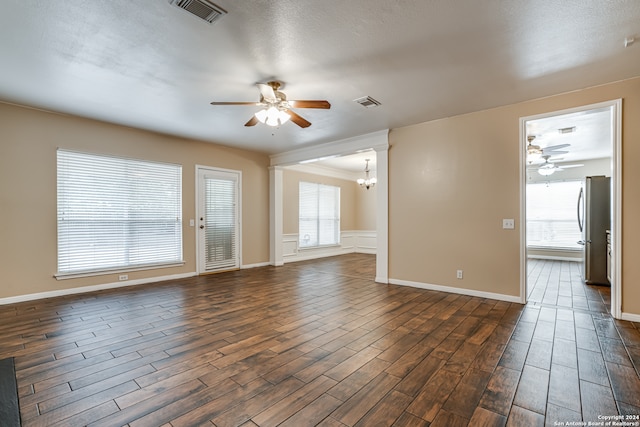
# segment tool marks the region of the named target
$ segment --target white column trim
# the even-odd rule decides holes
[[[376,189],[377,193],[376,204],[376,231],[377,241],[376,264],[376,273],[375,282],[389,284],[388,264],[389,260],[388,251],[388,232],[389,210],[388,206],[389,194],[388,151],[388,140],[385,146],[379,146],[375,147],[376,155],[376,174],[377,178]]]
[[[276,166],[269,167],[270,197],[270,265],[276,266],[280,266],[284,265],[283,256],[283,168]]]

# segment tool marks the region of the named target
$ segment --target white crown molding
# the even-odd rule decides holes
[[[329,167],[327,166],[310,163],[311,164],[296,164],[283,167],[287,170],[294,170],[300,172],[329,177],[347,180],[356,182],[355,181],[362,176],[362,172],[354,173]]]
[[[389,129],[385,130],[336,141],[305,148],[298,149],[276,154],[270,156],[271,161],[270,166],[287,166],[306,161],[346,155],[355,153],[362,150],[373,149],[377,151],[388,149],[388,137]]]

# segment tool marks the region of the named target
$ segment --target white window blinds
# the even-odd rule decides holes
[[[231,178],[204,176],[205,187],[204,225],[205,271],[211,271],[238,267],[237,245],[238,237],[237,216],[238,212],[237,201],[237,180],[232,174],[228,174]]]
[[[582,238],[577,219],[577,203],[579,191],[582,185],[581,181],[554,181],[546,183],[537,183],[527,184],[526,192],[527,232],[527,246],[536,247],[562,249],[578,249],[582,247],[576,243]]]
[[[300,247],[310,247],[339,244],[340,240],[340,188],[335,186],[304,182],[299,182],[299,243]]]
[[[182,262],[181,166],[177,165],[60,150],[57,151],[57,204],[58,248],[58,276],[94,273],[105,271],[147,267]]]

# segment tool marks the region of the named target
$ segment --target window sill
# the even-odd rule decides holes
[[[129,272],[149,270],[165,268],[170,268],[183,266],[186,263],[183,261],[179,261],[181,262],[143,265],[127,268],[122,268],[102,270],[94,270],[71,273],[56,273],[53,277],[57,280],[76,279],[74,278],[91,277],[112,274],[126,273]]]
[[[528,245],[527,248],[529,250],[533,250],[554,251],[575,252],[581,252],[584,248],[563,247],[542,246]]]

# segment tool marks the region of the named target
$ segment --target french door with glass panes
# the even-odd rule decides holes
[[[211,272],[240,269],[240,204],[241,173],[237,171],[224,170],[201,167],[197,167],[198,191],[197,223],[198,251],[198,273],[202,274]]]

